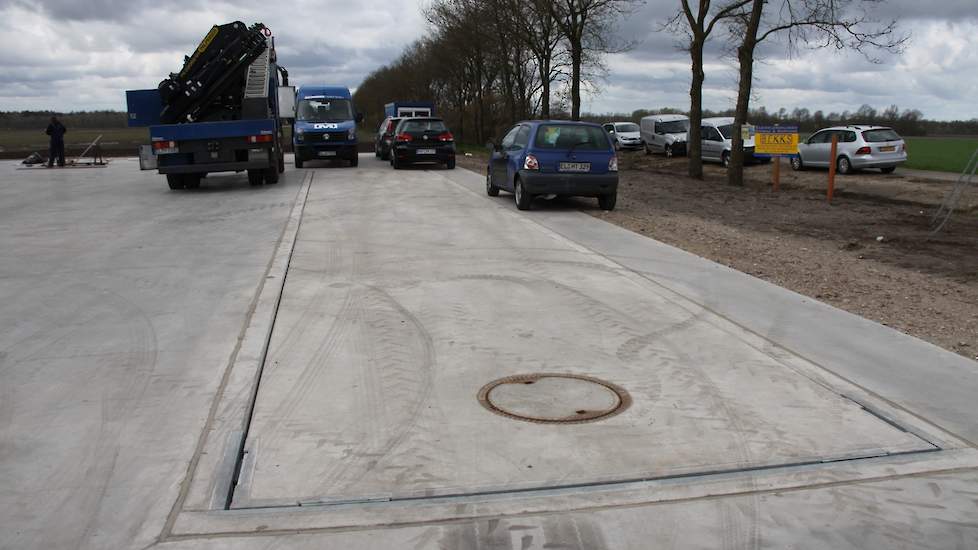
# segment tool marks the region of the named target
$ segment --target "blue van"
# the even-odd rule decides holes
[[[346,87],[328,86],[300,86],[296,93],[296,116],[293,131],[293,141],[295,156],[295,168],[302,168],[304,161],[344,159],[349,160],[351,166],[358,166],[357,137],[356,124],[363,120],[363,115],[355,110],[350,90]]]
[[[618,159],[607,133],[597,124],[566,121],[523,121],[510,128],[500,142],[491,144],[492,148],[487,169],[486,191],[489,196],[498,196],[500,189],[514,193],[517,208],[528,211],[534,197],[540,195],[597,197],[601,209],[612,210],[616,204],[618,181]]]

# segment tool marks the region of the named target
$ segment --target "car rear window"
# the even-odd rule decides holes
[[[573,148],[577,150],[607,150],[611,148],[605,133],[601,128],[591,126],[564,124],[543,124],[538,127],[535,140],[535,147],[543,149],[565,150]]]
[[[442,132],[448,130],[442,120],[407,120],[403,125],[402,132]]]
[[[897,141],[902,138],[892,129],[887,128],[883,129],[866,130],[862,134],[865,141],[871,143],[891,141]]]

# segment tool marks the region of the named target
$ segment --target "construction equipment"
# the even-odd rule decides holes
[[[271,31],[260,22],[248,27],[237,21],[213,27],[190,56],[185,57],[182,69],[160,82],[156,89],[127,91],[129,126],[148,126],[155,162],[140,162],[143,169],[155,167],[166,176],[171,189],[196,188],[207,173],[247,170],[251,185],[275,184],[284,168],[283,125],[285,120],[294,118],[294,87],[288,86],[288,72],[278,65]]]
[[[939,232],[946,226],[959,203],[967,188],[978,185],[978,180],[976,180],[976,172],[978,172],[978,150],[977,148],[970,158],[965,168],[959,176],[956,182],[932,218],[931,223],[931,233],[935,234]]]

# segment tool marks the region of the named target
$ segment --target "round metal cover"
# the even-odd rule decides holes
[[[625,410],[631,403],[631,398],[624,389],[614,384],[588,376],[567,374],[548,374],[544,373],[509,376],[489,383],[480,390],[478,397],[481,404],[492,412],[514,419],[539,423],[579,423],[595,421],[613,416]]]

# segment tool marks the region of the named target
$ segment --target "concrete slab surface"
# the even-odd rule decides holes
[[[933,445],[876,417],[839,392],[805,376],[803,362],[766,351],[744,330],[507,209],[494,208],[432,171],[402,171],[393,179],[385,168],[361,169],[356,179],[341,171],[321,173],[309,194],[259,388],[233,507],[455,495],[555,487],[745,469],[929,450]],[[522,422],[489,413],[476,399],[481,387],[499,378],[536,372],[587,375],[619,385],[631,395],[632,406],[619,415],[592,423],[555,425]],[[526,389],[544,391],[543,383]]]
[[[509,195],[486,198],[480,176],[464,170],[395,171],[365,154],[358,169],[322,167],[286,173],[280,185],[251,188],[242,174],[209,178],[199,192],[170,192],[157,174],[139,171],[133,159],[90,171],[16,171],[16,163],[0,163],[0,488],[0,548],[504,548],[962,548],[978,548],[977,364],[933,346],[585,215],[593,200],[546,203],[528,213],[516,212]],[[523,422],[492,413],[477,402],[480,387],[505,375],[541,372],[585,373],[626,388],[633,403],[618,415],[594,423],[551,425]],[[508,394],[507,407],[544,408],[566,390],[552,394]],[[604,401],[579,390],[580,400],[599,408]]]

